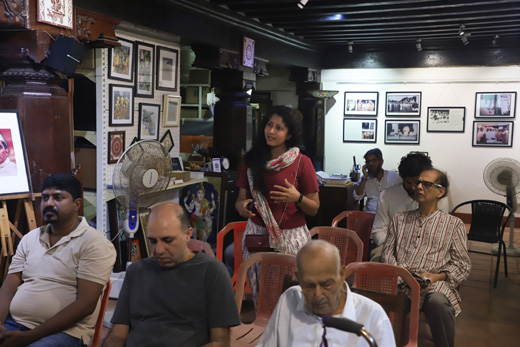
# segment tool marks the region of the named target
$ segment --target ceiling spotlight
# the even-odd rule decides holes
[[[348,41],[348,51],[349,53],[353,53],[353,41]]]
[[[303,8],[307,3],[310,0],[299,0],[299,3],[297,5],[300,9],[304,9]]]
[[[492,41],[492,45],[496,45],[497,44],[497,40],[500,38],[499,35],[495,35]]]
[[[466,34],[462,36],[461,37],[461,41],[462,41],[464,45],[468,45],[469,43],[468,36],[470,36]]]
[[[465,26],[466,25],[462,24],[460,26],[459,32],[459,36],[464,36],[465,34]]]
[[[422,43],[421,45],[422,39],[417,39],[416,42],[416,48],[418,52],[422,51]]]

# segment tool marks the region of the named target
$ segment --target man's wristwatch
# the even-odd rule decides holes
[[[294,203],[298,204],[302,202],[304,195],[303,193],[300,193],[300,195],[299,199]]]

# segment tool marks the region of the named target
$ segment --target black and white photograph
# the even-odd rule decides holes
[[[344,101],[345,101],[344,108],[344,116],[377,116],[378,104],[378,92],[345,92]]]
[[[428,107],[427,132],[459,132],[463,133],[465,130],[465,107]]]
[[[420,120],[386,120],[385,123],[385,144],[420,144]]]
[[[400,116],[409,116],[416,117],[420,116],[421,110],[421,100],[422,92],[386,92],[386,116]]]
[[[362,142],[375,143],[377,140],[377,119],[365,119],[343,118],[343,142]]]
[[[515,118],[516,100],[517,92],[497,92],[493,93],[477,92],[476,97],[475,118]]]
[[[492,147],[512,147],[513,135],[513,122],[497,122],[477,121],[473,121],[473,146]]]

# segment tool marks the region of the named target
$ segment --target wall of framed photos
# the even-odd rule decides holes
[[[358,163],[363,163],[363,154],[370,149],[378,146],[383,152],[385,169],[396,170],[401,157],[412,151],[427,152],[436,167],[448,173],[451,186],[449,192],[450,207],[460,202],[478,198],[505,201],[505,198],[490,191],[484,183],[483,172],[487,164],[500,157],[512,158],[520,161],[517,118],[519,114],[517,92],[520,88],[520,66],[491,67],[416,68],[404,69],[343,69],[322,71],[323,90],[339,90],[333,100],[327,100],[328,113],[325,118],[325,171],[331,173],[350,173],[355,155]]]

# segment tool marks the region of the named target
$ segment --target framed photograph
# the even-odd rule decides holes
[[[344,116],[377,116],[378,104],[378,92],[345,92],[344,101],[345,101],[344,110]]]
[[[169,152],[173,149],[174,145],[173,139],[170,130],[167,130],[165,134],[162,137],[160,141],[161,143],[168,151]]]
[[[465,107],[428,107],[427,132],[459,132],[463,133],[465,130]]]
[[[119,159],[123,153],[125,148],[125,131],[113,131],[108,133],[108,164],[116,164]]]
[[[133,126],[134,122],[133,88],[131,86],[119,85],[109,85],[109,126]]]
[[[157,82],[156,88],[160,90],[172,91],[177,92],[177,69],[179,52],[177,49],[173,49],[160,46],[157,46]]]
[[[181,100],[181,96],[171,95],[164,95],[163,104],[163,126],[168,127],[179,126],[180,122]]]
[[[180,157],[173,157],[171,158],[172,166],[172,171],[184,171],[183,162],[182,158]]]
[[[212,158],[211,165],[212,163],[212,171],[215,172],[221,172],[221,167],[220,158]]]
[[[140,42],[136,42],[136,52],[135,56],[136,74],[135,93],[137,97],[144,97],[153,98],[154,94],[154,78],[155,50],[155,46]]]
[[[390,117],[395,116],[406,116],[419,117],[421,112],[421,92],[386,92],[386,116]]]
[[[31,192],[30,177],[28,169],[24,139],[19,117],[18,112],[14,110],[0,110],[0,195],[24,194]]]
[[[475,118],[515,118],[516,102],[516,92],[497,92],[493,93],[477,92],[476,97]]]
[[[69,29],[73,29],[73,0],[62,0],[58,1],[54,0],[38,0],[37,21]]]
[[[140,140],[158,140],[160,108],[160,105],[143,103],[139,103],[139,115],[138,134]]]
[[[512,147],[513,137],[513,127],[514,123],[511,121],[498,122],[488,121],[473,121],[473,138],[472,145],[475,147]]]
[[[420,120],[385,120],[385,144],[420,144]]]
[[[120,80],[130,82],[132,82],[133,64],[133,60],[134,56],[133,52],[134,46],[133,42],[124,39],[118,38],[118,42],[122,45],[108,50],[109,54],[109,64],[108,77],[111,79]]]
[[[375,143],[377,139],[377,119],[366,119],[344,118],[343,121],[343,142],[362,142]]]

